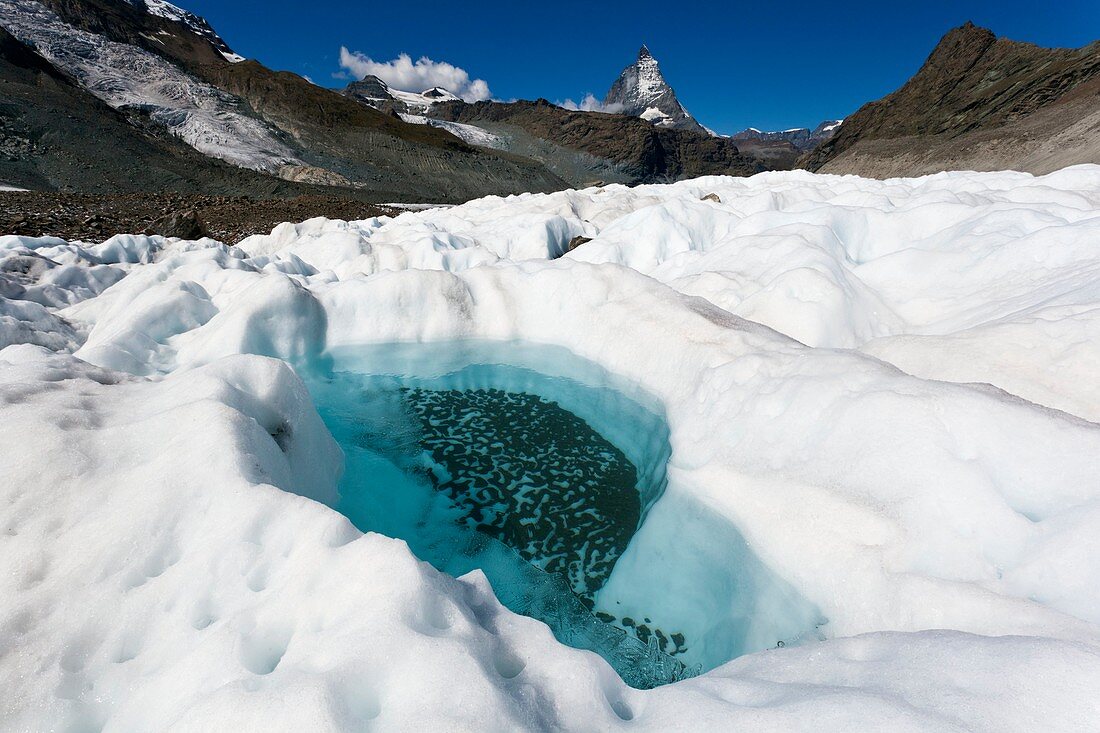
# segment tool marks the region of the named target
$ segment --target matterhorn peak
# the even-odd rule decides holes
[[[637,60],[625,68],[608,93],[604,101],[605,108],[619,111],[624,114],[640,117],[658,126],[704,131],[703,127],[690,115],[677,99],[673,90],[664,78],[657,61],[644,43],[639,50]]]

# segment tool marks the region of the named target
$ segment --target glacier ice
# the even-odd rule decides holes
[[[318,220],[286,225],[237,245],[122,236],[100,244],[0,237],[0,681],[11,728],[200,729],[270,725],[305,728],[692,729],[1088,730],[1100,727],[1095,691],[1100,684],[1100,415],[1095,364],[1100,363],[1100,166],[1078,166],[1041,177],[1015,173],[959,173],[882,181],[795,172],[507,197],[357,222]],[[485,572],[454,578],[417,559],[404,542],[358,529],[333,509],[346,459],[318,411],[310,367],[340,364],[342,350],[384,344],[456,342],[525,342],[565,350],[658,402],[668,429],[666,483],[598,594],[640,615],[695,624],[712,648],[752,651],[694,678],[649,690],[633,690],[597,655],[560,644],[546,625],[502,608]],[[824,638],[772,649],[791,635],[773,623],[785,614],[796,631],[811,628]],[[615,445],[630,446],[609,425],[591,424]],[[575,235],[592,240],[566,253]]]
[[[437,127],[446,130],[469,144],[491,148],[504,149],[506,144],[500,137],[481,127],[473,125],[436,119],[421,115],[401,113],[399,117],[406,122]]]
[[[151,118],[200,152],[242,167],[275,172],[285,164],[300,163],[291,148],[274,129],[247,113],[241,100],[193,77],[166,60],[135,45],[111,41],[106,37],[71,26],[36,0],[0,0],[0,8],[6,29],[63,71],[71,75],[92,93],[116,109],[131,107],[146,111]],[[167,3],[157,3],[150,12],[177,20],[185,20],[170,13],[180,10]]]

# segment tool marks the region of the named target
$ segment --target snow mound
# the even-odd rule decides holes
[[[202,729],[275,725],[303,729],[515,729],[1092,730],[1100,723],[1100,424],[1095,364],[1100,363],[1100,166],[1078,166],[1049,175],[955,173],[881,181],[798,172],[507,197],[356,222],[317,219],[278,228],[237,245],[121,236],[97,246],[8,236],[0,242],[0,382],[0,571],[0,684],[12,728]],[[544,625],[502,609],[480,572],[453,579],[414,559],[403,542],[359,532],[330,508],[344,461],[297,372],[324,363],[345,346],[456,339],[519,340],[568,349],[663,404],[671,448],[666,487],[610,573],[605,591],[620,603],[722,632],[744,627],[758,650],[695,678],[645,692],[628,688],[600,657],[560,645]],[[786,608],[795,597],[820,611],[819,640],[775,649],[760,608]],[[750,555],[779,583],[754,606],[756,574],[741,563]]]

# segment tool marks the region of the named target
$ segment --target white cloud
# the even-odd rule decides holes
[[[367,75],[375,75],[396,90],[418,93],[436,86],[442,87],[468,102],[490,99],[491,93],[487,83],[480,79],[472,79],[464,69],[445,62],[437,62],[425,56],[414,62],[408,54],[400,54],[397,58],[387,62],[378,62],[361,53],[349,51],[345,46],[340,48],[340,66],[359,80]]]
[[[567,99],[559,105],[569,110],[582,111],[590,111],[610,113],[618,113],[622,111],[624,105],[617,103],[613,103],[609,105],[605,105],[597,98],[593,94],[588,93],[579,104],[571,99]]]

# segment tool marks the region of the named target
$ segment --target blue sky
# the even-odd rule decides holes
[[[733,2],[687,3],[638,1],[601,3],[564,0],[550,3],[484,2],[378,2],[319,0],[309,3],[280,0],[174,0],[177,4],[206,17],[232,48],[273,68],[298,72],[325,86],[343,86],[347,81],[338,79],[341,46],[384,63],[403,53],[453,65],[486,82],[495,99],[580,99],[588,92],[601,98],[622,68],[633,60],[641,43],[647,43],[685,106],[704,124],[725,134],[750,126],[766,129],[812,126],[825,118],[840,117],[900,86],[920,65],[943,33],[969,19],[1003,36],[1047,46],[1080,46],[1100,38],[1100,0],[987,1],[861,2]]]

